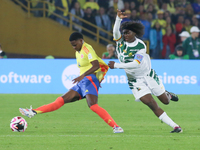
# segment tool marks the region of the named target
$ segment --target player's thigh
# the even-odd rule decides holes
[[[76,101],[80,99],[80,97],[79,93],[75,91],[70,89],[67,93],[66,93],[61,97],[63,98],[65,103],[68,103]]]
[[[159,96],[156,97],[164,104],[169,104],[170,100],[168,96],[167,97],[166,92],[165,92]]]

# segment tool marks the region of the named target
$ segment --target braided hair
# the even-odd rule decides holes
[[[133,31],[133,32],[137,34],[135,35],[139,38],[143,36],[144,32],[144,27],[142,23],[137,21],[125,21],[127,22],[123,22],[121,25],[121,31],[125,29]]]

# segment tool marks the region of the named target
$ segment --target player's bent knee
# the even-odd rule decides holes
[[[80,95],[75,91],[71,90],[69,91],[62,96],[62,98],[63,98],[65,103],[68,103],[76,101],[80,99]]]
[[[161,98],[160,100],[163,104],[168,105],[170,102],[171,101],[167,98]]]
[[[99,107],[98,104],[95,104],[88,107],[94,112],[96,112],[96,111],[98,108]]]
[[[88,94],[86,96],[87,103],[89,108],[94,105],[97,104],[98,98],[96,95]]]
[[[157,96],[158,98],[163,104],[168,105],[170,102],[169,98],[167,97],[165,93],[161,94],[163,95]]]
[[[168,105],[170,101],[167,99],[163,101],[162,100],[163,104]]]

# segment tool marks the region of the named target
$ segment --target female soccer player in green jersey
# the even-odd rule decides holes
[[[98,100],[98,92],[100,84],[104,77],[108,69],[107,65],[102,59],[98,57],[91,45],[87,44],[83,39],[83,38],[82,34],[78,32],[73,32],[70,37],[69,40],[72,46],[76,51],[76,55],[77,65],[78,66],[80,70],[80,74],[77,78],[73,79],[73,83],[78,83],[72,87],[67,93],[62,96],[57,98],[54,102],[40,107],[35,109],[30,108],[30,109],[19,108],[20,113],[30,118],[37,114],[49,112],[54,111],[58,109],[66,103],[70,103],[78,100],[86,98],[87,103],[90,109],[94,112],[98,114],[107,124],[113,128],[113,132],[116,133],[122,133],[124,132],[122,128],[118,126],[106,110],[101,107],[97,104]]]
[[[181,127],[172,120],[158,105],[154,99],[151,94],[154,94],[161,102],[165,104],[169,104],[170,100],[178,101],[178,97],[174,94],[166,91],[161,81],[153,69],[151,69],[151,63],[149,55],[146,52],[146,46],[143,41],[138,38],[142,36],[144,31],[144,26],[139,22],[125,22],[121,24],[122,19],[127,17],[124,13],[117,9],[117,15],[114,26],[113,31],[113,35],[117,45],[116,49],[120,63],[115,63],[114,61],[110,61],[108,65],[112,69],[117,68],[126,70],[125,71],[128,79],[128,83],[131,90],[136,100],[137,101],[141,101],[149,107],[154,113],[158,118],[173,128],[172,133],[176,132],[177,133],[182,132]],[[122,36],[120,30],[121,26]]]

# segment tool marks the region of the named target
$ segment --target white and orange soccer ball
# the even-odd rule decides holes
[[[17,132],[23,132],[27,129],[27,125],[28,125],[25,119],[19,116],[17,116],[13,118],[12,119],[10,123],[10,127],[12,131]]]

